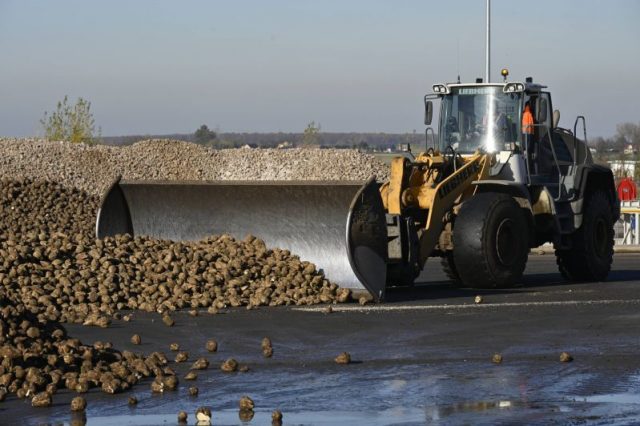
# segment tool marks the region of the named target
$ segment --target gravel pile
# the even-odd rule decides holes
[[[94,146],[29,139],[0,139],[0,176],[16,179],[40,179],[58,182],[64,186],[78,188],[94,195],[101,195],[118,174],[127,179],[206,180],[365,180],[374,174],[380,181],[388,177],[388,166],[369,155],[352,150],[340,149],[240,149],[216,150],[187,142],[167,140],[147,140],[125,147]]]

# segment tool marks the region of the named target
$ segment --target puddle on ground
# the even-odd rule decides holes
[[[324,411],[312,412],[284,413],[283,424],[292,425],[316,425],[320,426],[340,424],[381,426],[392,424],[421,424],[425,422],[425,411],[421,409],[403,408],[395,408],[390,410],[365,412],[355,411]],[[129,415],[94,417],[89,417],[87,424],[101,426],[144,426],[177,424],[177,414],[167,415],[160,414],[154,415]],[[254,417],[248,422],[240,419],[237,410],[213,411],[211,424],[216,426],[223,425],[266,425],[271,424],[271,412],[256,411]],[[196,425],[195,413],[189,413],[188,425]]]
[[[248,423],[239,418],[237,410],[227,407],[236,407],[239,396],[251,385],[259,407],[280,408],[284,414],[284,425],[415,425],[429,423],[459,424],[570,423],[606,418],[629,424],[640,422],[640,375],[622,377],[615,374],[599,374],[577,370],[563,365],[551,369],[544,375],[530,372],[529,364],[504,365],[497,368],[487,368],[480,364],[471,362],[444,366],[412,365],[379,366],[375,369],[320,370],[286,367],[274,376],[270,370],[257,370],[250,376],[203,376],[199,379],[201,392],[198,399],[188,399],[177,393],[147,397],[145,389],[131,393],[139,396],[140,403],[133,409],[127,405],[125,396],[112,398],[96,393],[89,395],[88,424],[102,426],[176,425],[178,409],[188,412],[190,425],[195,425],[195,410],[207,401],[217,401],[212,407],[214,425],[271,425],[271,411],[263,408]],[[72,394],[61,391],[58,405],[41,411],[28,411],[24,424],[68,424],[73,420],[68,410],[68,402]],[[23,401],[9,400],[0,409],[18,409]]]
[[[586,396],[582,396],[576,397],[576,401],[581,401],[589,403],[620,404],[636,404],[640,405],[640,373],[635,373],[637,374],[630,375],[623,383],[622,389],[609,389],[612,390],[620,390],[620,392],[612,392],[600,394],[594,394]]]
[[[496,400],[494,401],[474,401],[452,404],[436,406],[429,406],[425,408],[426,419],[433,421],[436,420],[444,420],[453,416],[462,416],[470,414],[477,414],[485,412],[489,414],[497,414],[501,411],[507,412],[512,410],[515,414],[530,410],[536,410],[553,411],[563,413],[572,411],[568,406],[551,404],[538,404],[515,400]]]
[[[409,425],[442,420],[450,420],[454,417],[466,417],[483,412],[514,411],[512,414],[528,410],[538,410],[564,412],[572,411],[567,407],[557,406],[528,404],[521,401],[501,400],[494,401],[479,401],[437,406],[429,406],[422,408],[396,407],[380,411],[326,411],[304,412],[286,412],[282,422],[289,425],[314,425],[319,426],[340,424],[382,426],[387,425]],[[88,424],[100,426],[138,426],[176,424],[177,414],[169,414],[125,415],[89,417]],[[229,410],[213,411],[212,425],[256,425],[271,424],[271,412],[263,411],[256,411],[254,416],[249,420],[240,418],[237,410]],[[196,424],[194,413],[189,413],[188,424]]]

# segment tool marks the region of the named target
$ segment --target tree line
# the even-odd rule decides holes
[[[307,147],[330,148],[352,148],[368,151],[396,150],[400,146],[410,144],[413,150],[423,150],[425,143],[423,134],[415,133],[403,133],[335,132],[323,132],[320,125],[312,121],[300,132],[273,132],[269,133],[241,132],[234,133],[213,131],[206,125],[199,126],[194,133],[154,135],[148,134],[111,137],[102,137],[103,143],[111,145],[129,145],[142,140],[160,138],[174,139],[197,143],[216,149],[236,148],[247,146],[254,148],[272,148]]]
[[[266,148],[285,147],[311,147],[352,148],[368,151],[376,151],[396,150],[400,147],[412,147],[415,152],[424,149],[425,143],[424,134],[413,131],[402,134],[386,133],[351,132],[347,133],[335,132],[322,132],[320,124],[312,121],[300,132],[248,133],[224,133],[210,129],[205,123],[198,127],[193,133],[161,135],[136,135],[112,137],[101,137],[100,127],[96,127],[90,102],[79,97],[73,105],[66,95],[63,100],[58,102],[54,111],[45,113],[40,122],[47,140],[64,140],[76,143],[103,143],[111,145],[129,145],[141,140],[153,138],[165,138],[189,141],[218,149],[235,148],[246,146]],[[589,141],[590,147],[595,149],[595,160],[601,162],[616,160],[640,161],[640,123],[625,122],[617,125],[615,134],[610,138],[597,137]]]

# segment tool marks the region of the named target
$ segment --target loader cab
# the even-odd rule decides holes
[[[435,148],[442,152],[452,149],[456,152],[463,155],[471,154],[480,149],[489,152],[510,151],[519,150],[522,145],[522,139],[520,126],[524,95],[522,91],[506,91],[508,85],[502,84],[480,84],[459,84],[435,85],[433,98],[441,98],[438,138]]]
[[[443,153],[448,152],[468,156],[479,150],[489,153],[496,153],[497,163],[502,164],[510,162],[509,168],[492,167],[490,176],[495,179],[515,181],[544,186],[560,196],[559,182],[571,173],[572,167],[592,161],[586,143],[577,139],[576,134],[580,123],[586,141],[586,129],[584,117],[578,116],[572,131],[558,127],[559,113],[553,110],[551,96],[544,85],[533,82],[528,76],[524,82],[485,83],[479,82],[472,84],[437,84],[433,86],[433,93],[425,97],[425,103],[440,99],[440,113],[437,138],[433,138],[432,148]],[[526,103],[531,111],[529,130],[525,135],[521,124]],[[429,115],[425,113],[425,124],[428,120]]]

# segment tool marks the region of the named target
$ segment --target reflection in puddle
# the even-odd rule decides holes
[[[428,417],[434,420],[451,416],[455,414],[464,413],[479,412],[497,409],[509,409],[518,406],[525,406],[522,402],[511,401],[507,400],[499,400],[497,401],[480,401],[466,402],[448,405],[427,407],[427,417]]]
[[[596,395],[584,397],[584,402],[597,403],[609,403],[632,404],[640,404],[640,394],[626,393],[619,393],[617,394],[612,394]]]
[[[390,410],[365,412],[353,411],[329,411],[284,413],[283,424],[312,425],[324,426],[339,424],[383,426],[391,423],[425,423],[425,412],[420,409],[398,407]],[[92,417],[88,419],[90,425],[107,426],[139,426],[171,424],[176,424],[176,414],[170,415],[139,415]],[[224,410],[212,413],[211,425],[239,425],[238,410]],[[244,420],[239,424],[264,425],[271,424],[271,412],[256,411],[254,416],[250,421]],[[188,424],[194,424],[194,414],[189,414]]]
[[[590,403],[602,403],[625,404],[640,404],[640,374],[636,373],[631,375],[626,379],[623,387],[618,386],[618,389],[609,389],[611,393],[599,394],[577,397],[578,402],[581,400]]]

